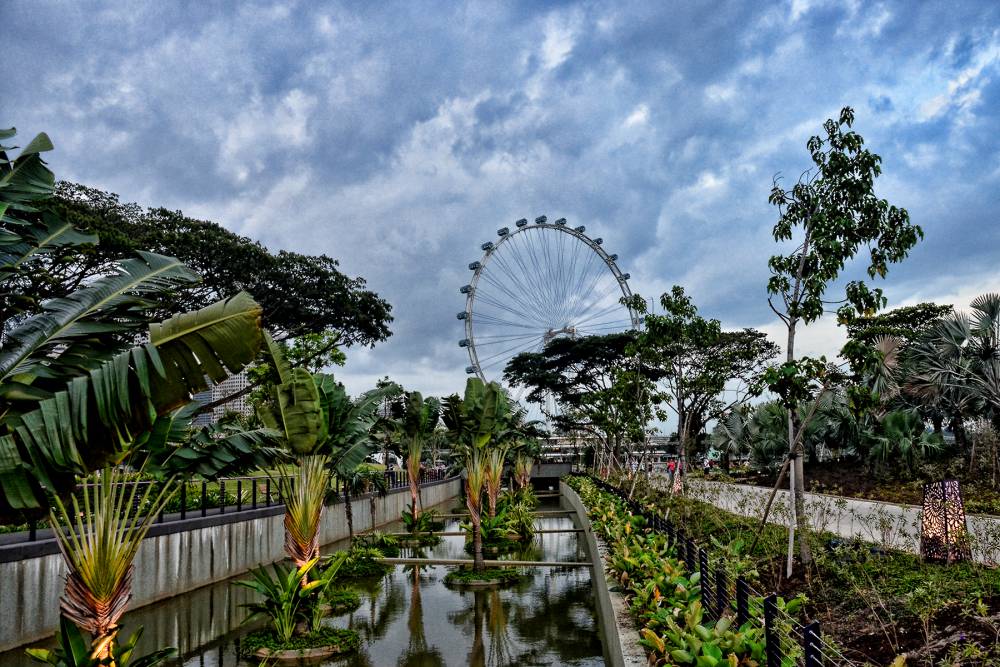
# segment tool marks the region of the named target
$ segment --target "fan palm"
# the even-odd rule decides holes
[[[712,444],[714,448],[721,452],[721,462],[725,472],[729,472],[731,458],[739,456],[749,449],[751,438],[750,416],[748,412],[739,408],[731,410],[719,419],[717,424],[712,433]]]

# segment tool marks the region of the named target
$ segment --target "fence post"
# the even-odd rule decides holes
[[[258,482],[257,478],[251,478],[252,488],[251,498],[252,502],[252,508],[255,509],[257,508],[257,502]]]
[[[728,605],[728,584],[726,574],[722,567],[717,567],[715,574],[715,586],[716,618],[721,619]]]
[[[36,520],[32,520],[29,525],[29,541],[36,541],[37,537],[37,527],[38,523]]]
[[[749,585],[743,577],[738,577],[736,581],[736,586],[735,590],[736,594],[737,612],[737,623],[740,627],[749,620]]]
[[[201,514],[203,517],[207,515],[207,483],[203,479],[201,489]]]
[[[188,482],[184,481],[181,486],[180,495],[180,519],[183,520],[186,518],[186,514],[187,492]]]
[[[820,627],[818,621],[814,621],[803,627],[803,646],[805,654],[805,667],[822,667],[823,663],[820,645],[821,641]]]
[[[237,498],[236,509],[237,511],[241,511],[242,507],[242,479],[237,479],[237,487],[236,494]]]
[[[713,609],[713,597],[710,589],[711,581],[708,563],[708,555],[705,549],[698,547],[698,555],[700,576],[701,598],[703,610],[711,616]]]
[[[765,639],[765,654],[767,667],[780,667],[782,659],[782,654],[779,643],[776,625],[777,617],[777,598],[776,594],[772,593],[763,599],[763,604]]]
[[[225,481],[220,479],[218,482],[219,486],[220,505],[219,512],[220,514],[224,514],[225,510],[226,500],[225,485]]]
[[[266,494],[266,498],[265,505],[270,507],[271,503],[271,480],[269,476],[266,482],[266,486],[265,490]]]

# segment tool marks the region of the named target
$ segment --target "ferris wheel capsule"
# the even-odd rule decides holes
[[[581,225],[582,226],[575,227],[574,230],[575,231],[581,234],[583,234],[586,230],[585,226]]]
[[[527,219],[523,218],[516,221],[515,225],[520,228],[526,226],[528,223]]]
[[[509,232],[509,228],[508,227],[504,227],[497,230],[498,237],[499,236],[505,236],[510,233]]]
[[[472,261],[468,266],[469,270],[475,271],[481,268],[482,264],[478,261]]]

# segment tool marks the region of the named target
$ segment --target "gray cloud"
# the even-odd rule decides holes
[[[58,175],[115,191],[127,199],[184,210],[281,248],[331,254],[394,303],[394,339],[372,351],[353,351],[343,377],[358,391],[385,373],[432,393],[459,389],[465,361],[455,314],[464,304],[458,292],[481,242],[518,217],[565,217],[601,235],[633,277],[633,289],[650,296],[677,282],[685,283],[705,312],[735,326],[770,323],[764,292],[775,212],[766,203],[772,176],[779,172],[789,181],[808,165],[804,141],[844,104],[856,106],[859,130],[885,161],[880,191],[924,226],[928,238],[905,264],[892,270],[887,287],[895,302],[958,293],[962,284],[986,285],[996,275],[1000,168],[1000,23],[996,3],[795,2],[789,4],[705,3],[465,4],[385,3],[134,3],[79,6],[60,3],[10,2],[2,9],[8,33],[4,115],[24,136],[45,129],[58,145],[51,162]]]

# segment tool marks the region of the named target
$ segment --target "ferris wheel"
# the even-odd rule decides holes
[[[471,281],[459,289],[466,297],[466,308],[456,316],[464,322],[465,336],[458,344],[467,349],[470,362],[465,371],[487,381],[499,379],[510,360],[521,352],[538,351],[553,338],[601,335],[639,328],[639,316],[621,303],[622,297],[632,296],[628,284],[629,274],[621,272],[616,263],[617,255],[604,252],[602,239],[588,237],[583,226],[569,227],[563,217],[550,224],[545,216],[540,216],[530,225],[527,219],[518,219],[513,230],[506,227],[497,230],[498,240],[482,243],[483,258],[468,265],[473,274]]]

